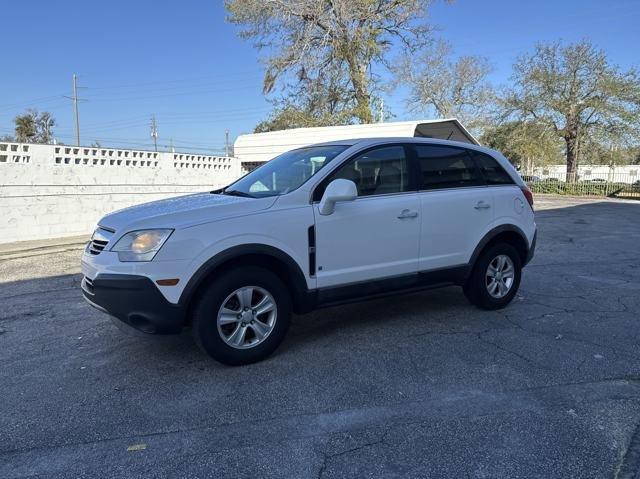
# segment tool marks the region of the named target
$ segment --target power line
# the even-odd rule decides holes
[[[220,154],[225,154],[225,145],[214,145],[210,143],[198,142],[194,142],[190,140],[174,140],[172,139],[168,145],[162,145],[166,148],[175,153],[174,144],[183,146],[181,148],[192,148],[188,153],[192,153],[195,151],[203,151]],[[127,149],[134,149],[139,148],[143,150],[155,145],[142,141],[135,140],[131,138],[127,139],[122,138],[104,137],[97,138],[113,145],[123,145],[122,148]],[[74,138],[73,135],[61,135],[59,134],[55,136],[60,139],[70,139]],[[109,147],[103,144],[102,148],[120,148],[117,146],[113,146]],[[8,130],[0,130],[0,133],[12,133]]]
[[[49,103],[55,100],[60,100],[59,94],[55,96],[52,96],[36,98],[32,99],[33,100],[28,100],[21,102],[0,105],[0,112],[5,111],[13,110],[13,109],[27,106],[30,106],[42,103]]]
[[[98,140],[103,140],[109,143],[127,145],[147,148],[154,146],[152,143],[142,141],[138,141],[131,138],[127,139],[106,137],[99,137]],[[173,140],[173,143],[182,145],[185,147],[191,146],[196,149],[202,151],[211,151],[221,153],[224,151],[224,145],[220,145],[215,149],[211,143],[192,143],[187,141]],[[55,135],[59,138],[65,139],[74,137],[71,135]],[[201,145],[208,145],[208,147],[200,146]]]
[[[190,82],[204,80],[210,78],[218,80],[222,79],[223,80],[216,83],[220,84],[224,84],[228,83],[233,84],[237,83],[237,79],[232,78],[228,73],[222,78],[218,72],[210,75],[205,75],[194,77],[170,80],[159,80],[147,82],[140,82],[128,84],[92,87],[92,90],[111,90],[132,88],[139,87],[146,87],[150,85],[163,85],[179,83],[189,84]],[[247,78],[247,76],[255,74],[255,70],[239,72],[238,71],[234,72],[239,78]]]
[[[244,90],[255,89],[255,85],[245,85],[247,86],[221,89],[217,88],[204,90],[180,92],[152,95],[140,95],[120,97],[106,97],[102,98],[98,97],[94,98],[95,101],[106,101],[110,102],[125,101],[150,99],[163,98],[182,96],[199,95],[209,93],[225,93]]]
[[[180,113],[171,115],[162,115],[164,120],[175,120],[176,122],[191,121],[205,121],[209,118],[213,119],[217,119],[224,115],[231,113],[243,114],[247,113],[247,118],[251,117],[250,113],[262,113],[270,110],[270,107],[266,106],[241,108],[237,109],[227,109],[188,113]],[[142,121],[148,118],[148,115],[139,115],[139,116],[117,119],[94,123],[84,124],[82,130],[110,129],[111,126],[118,127],[125,127],[128,125],[142,124]]]
[[[206,118],[187,118],[165,121],[163,119],[163,125],[170,125],[201,124],[203,123],[213,125],[228,122],[255,118],[255,115],[262,112],[257,110],[254,114],[219,115],[210,119]],[[119,122],[111,123],[115,126],[104,126],[84,127],[83,132],[95,135],[106,132],[114,132],[124,130],[129,130],[136,127],[144,127],[145,123],[149,124],[142,119],[137,121],[133,120],[125,122]],[[266,113],[269,109],[264,109],[261,111]]]

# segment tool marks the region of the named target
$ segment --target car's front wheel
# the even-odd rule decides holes
[[[505,243],[498,243],[486,249],[477,260],[473,270],[463,288],[465,294],[469,301],[475,305],[484,309],[493,310],[503,308],[511,302],[518,290],[521,278],[522,266],[520,256],[513,246]]]
[[[194,309],[193,320],[193,332],[196,341],[205,352],[215,359],[225,364],[234,365],[246,364],[262,360],[271,354],[283,340],[289,325],[291,313],[291,303],[289,293],[285,285],[278,276],[263,268],[246,266],[231,270],[217,277],[202,293]]]

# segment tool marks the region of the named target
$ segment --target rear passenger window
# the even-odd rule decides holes
[[[473,161],[465,149],[433,145],[415,145],[420,172],[422,189],[436,189],[475,186],[483,184],[480,174]]]
[[[478,152],[473,152],[474,157],[483,174],[488,185],[514,184],[513,180],[500,164],[492,157],[486,154]]]

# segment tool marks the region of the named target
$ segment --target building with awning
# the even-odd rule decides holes
[[[340,140],[377,137],[420,137],[452,140],[474,144],[479,144],[470,132],[456,119],[450,119],[424,120],[322,127],[299,128],[261,133],[239,135],[234,144],[234,156],[240,160],[245,171],[249,171],[280,154],[287,151],[312,144]]]

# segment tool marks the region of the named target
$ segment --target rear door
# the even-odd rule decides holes
[[[501,224],[521,224],[524,218],[530,210],[520,188],[511,177],[497,161],[488,154],[476,151],[470,151],[480,169],[493,198],[494,210],[494,222]]]
[[[417,273],[420,229],[420,203],[415,185],[415,175],[411,175],[405,145],[385,145],[369,149],[348,160],[320,184],[314,193],[314,210],[316,229],[317,287],[322,288]],[[320,215],[318,209],[320,199],[328,182],[338,178],[349,179],[357,185],[358,197],[353,201],[338,202],[333,213],[329,215]]]
[[[481,172],[467,149],[437,144],[413,144],[418,169],[419,191],[422,218],[420,240],[420,270],[424,271],[459,266],[466,264],[476,246],[493,221],[494,213],[494,203],[492,193],[487,187]]]

